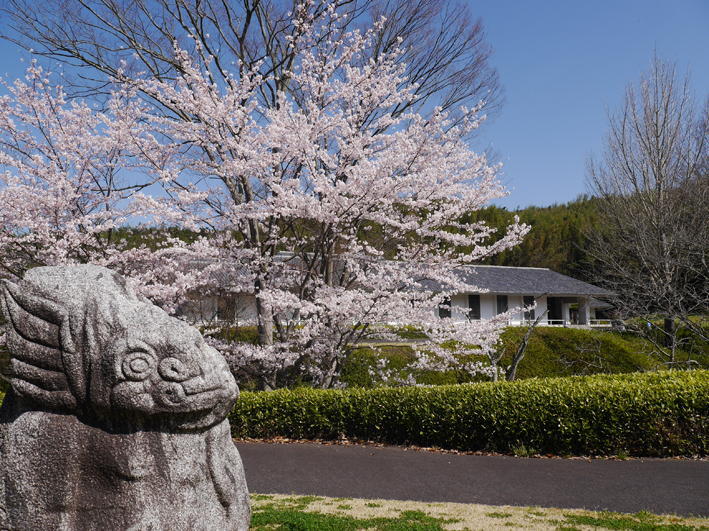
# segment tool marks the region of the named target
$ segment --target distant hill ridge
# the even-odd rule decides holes
[[[602,221],[598,212],[598,199],[584,195],[567,203],[550,205],[545,207],[531,206],[515,210],[509,210],[503,207],[491,206],[469,214],[461,221],[468,222],[484,221],[497,229],[501,235],[506,228],[517,214],[523,222],[531,225],[532,229],[521,245],[491,257],[481,264],[490,265],[548,268],[563,274],[588,282],[594,282],[591,265],[587,262],[586,251],[589,245],[587,234],[591,228]],[[194,241],[200,233],[178,228],[168,228],[156,241],[154,231],[150,229],[138,229],[122,228],[113,232],[116,239],[126,239],[131,246],[146,245],[154,248],[167,236],[189,242]],[[376,238],[376,228],[371,234]]]
[[[521,221],[532,226],[531,231],[519,246],[496,255],[483,262],[483,264],[525,267],[539,267],[548,268],[584,281],[594,281],[591,264],[587,260],[586,251],[590,244],[587,234],[595,226],[602,222],[598,210],[599,199],[583,195],[576,199],[567,203],[550,205],[545,207],[531,206],[515,210],[508,210],[504,207],[490,206],[472,214],[463,221],[484,221],[501,231],[512,222],[515,215],[519,216]]]

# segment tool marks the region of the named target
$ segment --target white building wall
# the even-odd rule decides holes
[[[509,296],[509,308],[519,307],[521,311],[513,313],[512,324],[523,324],[524,318],[524,296]],[[547,296],[542,296],[540,297],[535,297],[536,306],[534,312],[534,317],[535,319],[547,310]],[[546,324],[547,317],[541,322]]]
[[[565,323],[570,322],[570,303],[566,302],[562,302],[562,319]]]
[[[547,296],[543,296],[536,299],[537,304],[535,312],[535,318],[537,317],[547,310]],[[540,323],[541,324],[546,324],[548,319],[548,313]]]
[[[452,316],[457,320],[462,320],[466,319],[466,315],[468,310],[468,294],[464,293],[454,295],[451,299],[451,305],[453,309]]]
[[[512,310],[519,307],[519,311],[512,312],[510,322],[515,324],[520,323],[523,319],[523,313],[522,309],[523,305],[523,299],[521,295],[508,295],[508,309]]]
[[[490,319],[496,315],[496,296],[491,294],[480,294],[481,310],[481,319]]]
[[[193,299],[184,305],[179,313],[184,318],[193,323],[207,324],[220,322],[225,324],[224,316],[220,315],[220,306],[217,302],[217,297],[200,297],[196,295]],[[235,304],[236,308],[228,313],[234,317],[232,324],[241,326],[256,324],[256,311],[255,296],[246,294],[240,294],[230,298],[229,303]],[[485,293],[480,295],[480,305],[481,319],[492,319],[497,313],[497,294]],[[454,295],[452,299],[452,318],[461,321],[467,319],[468,303],[468,293]],[[511,325],[519,325],[523,324],[523,297],[519,295],[508,295],[508,309],[520,308],[520,311],[514,312],[510,321]],[[535,311],[535,317],[547,310],[547,296],[536,297],[537,305]],[[569,302],[562,302],[562,317],[569,324]],[[434,317],[438,318],[438,307],[432,311]],[[540,324],[547,325],[548,315]],[[590,317],[594,318],[594,309],[590,309]]]
[[[248,294],[240,294],[237,307],[237,319],[254,324],[257,322],[257,318],[256,299],[254,295]]]
[[[491,294],[480,294],[480,303],[481,319],[489,319],[497,315],[497,294]],[[454,295],[451,300],[452,312],[452,318],[456,320],[465,320],[468,307],[468,293]],[[524,319],[523,302],[524,300],[522,295],[508,295],[508,308],[511,309],[519,308],[519,311],[513,312],[510,320],[510,324],[520,325]],[[535,298],[537,305],[535,309],[535,318],[547,310],[547,300],[546,296]],[[544,322],[546,325],[546,318]]]
[[[255,324],[257,320],[255,297],[249,294],[239,294],[227,297],[221,300],[218,296],[201,297],[196,293],[191,299],[183,303],[176,314],[193,324],[206,324],[227,323],[237,325],[248,325]]]

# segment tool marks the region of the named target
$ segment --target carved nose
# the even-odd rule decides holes
[[[179,359],[172,357],[167,357],[160,361],[158,369],[160,375],[164,380],[174,382],[182,382],[189,379],[194,376],[186,365]]]
[[[159,387],[161,395],[160,401],[166,405],[175,406],[173,405],[178,405],[184,402],[186,398],[186,394],[182,386],[176,383],[160,382]]]
[[[234,382],[225,363],[219,363],[220,360],[215,357],[208,357],[202,365],[199,371],[199,376],[195,376],[180,382],[184,390],[187,395],[194,395],[207,392],[220,390],[228,394],[231,387],[230,382]]]
[[[181,383],[186,395],[192,395],[216,390],[222,388],[221,382],[215,381],[210,381],[201,377],[197,377]]]

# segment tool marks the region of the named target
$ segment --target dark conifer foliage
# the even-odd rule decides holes
[[[545,267],[581,280],[592,281],[594,276],[586,253],[589,243],[587,233],[602,222],[598,212],[598,199],[583,195],[570,202],[543,207],[533,206],[511,211],[503,207],[492,206],[470,214],[468,222],[485,221],[499,229],[500,234],[504,233],[504,228],[511,223],[515,215],[519,216],[522,222],[531,225],[532,229],[520,245],[489,258],[485,263],[491,265]]]

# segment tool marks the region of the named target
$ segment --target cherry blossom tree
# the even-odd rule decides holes
[[[131,214],[131,207],[116,207],[131,196],[134,187],[124,186],[119,177],[124,161],[124,153],[107,114],[94,112],[88,105],[80,103],[68,104],[61,88],[54,88],[40,66],[32,65],[27,72],[26,78],[4,86],[8,93],[0,99],[0,161],[3,171],[0,175],[0,202],[3,206],[0,213],[0,264],[6,273],[19,277],[30,266],[95,260],[105,254],[110,243],[111,232],[125,222]],[[118,101],[110,103],[114,110],[119,110]]]
[[[454,0],[266,0],[80,0],[39,3],[33,0],[6,0],[0,3],[0,35],[39,56],[70,66],[67,81],[72,92],[103,94],[106,88],[106,77],[115,77],[119,70],[137,72],[162,80],[171,79],[181,71],[180,61],[172,52],[175,41],[194,52],[193,59],[204,66],[209,61],[210,74],[216,81],[228,78],[236,65],[247,70],[255,69],[268,77],[259,89],[261,101],[268,106],[275,105],[279,92],[289,88],[289,67],[297,60],[298,50],[287,45],[290,39],[306,30],[292,13],[306,9],[312,21],[329,18],[333,10],[337,12],[339,30],[370,25],[373,20],[386,19],[379,27],[374,45],[370,49],[373,58],[401,42],[409,82],[416,84],[414,103],[421,107],[436,101],[446,110],[485,98],[488,112],[502,100],[498,76],[490,61],[491,47],[487,44],[483,25],[476,17],[473,3]],[[190,48],[195,39],[206,55]]]
[[[142,163],[137,156],[147,144],[142,140],[146,130],[130,107],[131,94],[114,92],[103,111],[79,100],[69,101],[61,86],[54,86],[48,73],[34,63],[27,70],[25,79],[3,84],[6,94],[0,98],[0,262],[2,276],[19,277],[29,268],[34,266],[94,262],[130,273],[143,292],[168,307],[173,306],[197,281],[196,275],[182,274],[178,262],[182,242],[165,237],[159,245],[129,246],[119,229],[153,217],[148,201],[138,199],[153,183],[149,174],[139,171]]]
[[[490,353],[506,320],[505,314],[491,321],[469,322],[437,318],[434,309],[454,293],[474,289],[456,276],[456,266],[475,262],[518,243],[528,228],[515,221],[501,237],[483,223],[461,223],[462,216],[506,194],[496,177],[499,168],[470,149],[469,139],[484,119],[484,103],[461,109],[421,106],[420,86],[408,77],[405,45],[381,47],[385,18],[363,31],[351,29],[334,3],[314,12],[309,2],[291,12],[293,31],[282,37],[291,59],[275,73],[264,73],[259,62],[219,63],[220,76],[213,75],[216,58],[197,34],[188,49],[174,42],[174,76],[143,75],[128,67],[116,69],[108,83],[114,89],[100,109],[81,101],[68,101],[61,88],[54,88],[39,67],[31,66],[27,80],[14,83],[0,102],[0,202],[0,264],[11,276],[37,264],[93,262],[115,268],[131,278],[145,294],[171,311],[188,291],[201,296],[219,292],[226,278],[234,291],[255,296],[259,337],[257,345],[210,340],[230,358],[233,369],[257,378],[266,390],[303,378],[320,387],[336,386],[344,357],[363,340],[389,333],[385,324],[418,326],[429,338],[421,346],[417,365],[438,368],[462,365],[470,372],[490,372],[488,366],[468,362],[471,354]],[[184,242],[153,229],[143,245],[131,246],[117,229],[133,225],[180,227],[197,236]],[[454,339],[455,349],[439,348]],[[264,91],[273,91],[273,98],[263,99]]]
[[[235,290],[255,295],[259,330],[259,345],[214,343],[229,353],[235,367],[260,378],[266,389],[282,384],[286,375],[306,375],[316,386],[335,386],[343,360],[352,347],[373,333],[382,334],[380,323],[413,324],[432,331],[431,342],[461,333],[459,325],[432,323],[435,305],[454,292],[473,288],[456,277],[455,269],[517,244],[528,228],[515,222],[501,238],[483,223],[460,223],[462,215],[506,194],[496,177],[498,168],[471,150],[467,140],[482,122],[482,106],[453,113],[435,107],[425,114],[409,106],[416,97],[416,84],[407,82],[403,48],[394,48],[371,57],[380,27],[376,24],[366,32],[343,30],[336,9],[314,21],[305,5],[294,13],[298,34],[287,40],[296,57],[287,72],[290,89],[277,92],[275,105],[263,105],[259,92],[269,79],[258,71],[236,63],[233,73],[217,80],[210,74],[210,52],[194,42],[200,61],[176,44],[177,79],[166,81],[119,72],[116,80],[136,93],[144,94],[172,114],[155,113],[152,104],[136,102],[132,109],[153,126],[153,143],[144,149],[146,165],[163,186],[165,194],[150,198],[150,208],[175,224],[210,229],[210,237],[202,245],[223,277],[235,279]],[[503,320],[467,325],[478,349],[488,349],[496,340]]]

